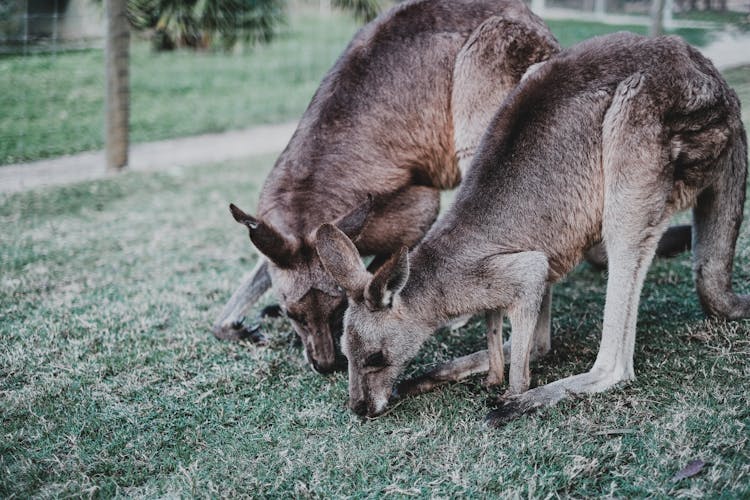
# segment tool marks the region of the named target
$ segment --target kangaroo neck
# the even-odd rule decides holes
[[[438,246],[432,241],[425,241],[414,249],[410,255],[410,277],[401,293],[401,299],[410,311],[432,326],[436,327],[455,317],[476,312],[471,298],[482,291],[476,290],[471,280],[466,278],[466,270],[471,266],[458,259],[467,253],[451,245]],[[450,254],[445,253],[445,248],[450,248]]]

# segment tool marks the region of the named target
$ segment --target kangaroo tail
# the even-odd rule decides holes
[[[733,293],[731,282],[735,248],[743,216],[743,208],[745,199],[747,168],[747,139],[743,126],[738,125],[725,151],[718,159],[717,176],[714,182],[700,194],[693,212],[693,270],[697,291],[702,307],[708,314],[729,319],[736,319],[750,317],[750,296]]]

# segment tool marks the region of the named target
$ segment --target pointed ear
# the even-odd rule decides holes
[[[408,281],[409,273],[408,246],[403,246],[400,251],[392,256],[375,274],[365,290],[365,298],[371,308],[378,309],[390,308],[393,304],[393,300],[401,291]]]
[[[283,235],[268,224],[246,213],[233,204],[230,204],[230,210],[235,220],[248,228],[251,241],[261,253],[270,259],[273,263],[282,268],[290,266],[297,249],[297,246],[293,240]]]
[[[344,289],[348,296],[357,299],[362,297],[366,285],[370,277],[354,244],[342,231],[332,224],[324,224],[317,230],[315,239],[317,253],[327,271],[331,274],[336,283]]]
[[[373,207],[373,198],[371,194],[367,194],[367,198],[364,202],[347,214],[345,215],[335,222],[336,227],[342,231],[347,237],[353,241],[360,235],[366,224]]]

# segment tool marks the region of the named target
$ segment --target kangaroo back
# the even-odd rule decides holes
[[[322,81],[289,144],[270,173],[260,195],[258,215],[264,218],[273,218],[279,226],[286,225],[291,232],[309,232],[325,221],[334,219],[358,204],[369,194],[378,195],[391,193],[411,183],[442,189],[455,188],[461,177],[456,160],[450,99],[456,55],[473,31],[487,18],[500,15],[515,19],[525,19],[534,16],[521,0],[412,0],[399,4],[360,30]],[[336,193],[321,199],[310,192]]]
[[[510,18],[506,16],[492,16],[476,29],[456,57],[451,98],[456,153],[461,173],[465,175],[487,127],[503,101],[518,83],[530,66],[545,61],[560,50],[559,44],[543,21],[529,11],[525,16]]]

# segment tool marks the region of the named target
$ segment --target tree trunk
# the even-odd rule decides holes
[[[106,39],[106,103],[105,107],[106,133],[106,148],[107,168],[113,170],[119,170],[125,167],[128,161],[129,129],[129,31],[127,16],[127,0],[105,0],[105,10],[107,26]]]
[[[606,14],[606,0],[595,0],[594,9],[595,14],[598,16],[603,18]]]
[[[663,18],[664,6],[665,0],[652,0],[651,11],[651,24],[649,32],[649,36],[658,36],[663,34]]]
[[[546,4],[545,0],[532,0],[531,5],[532,11],[538,15],[542,15],[545,12],[546,8]]]

